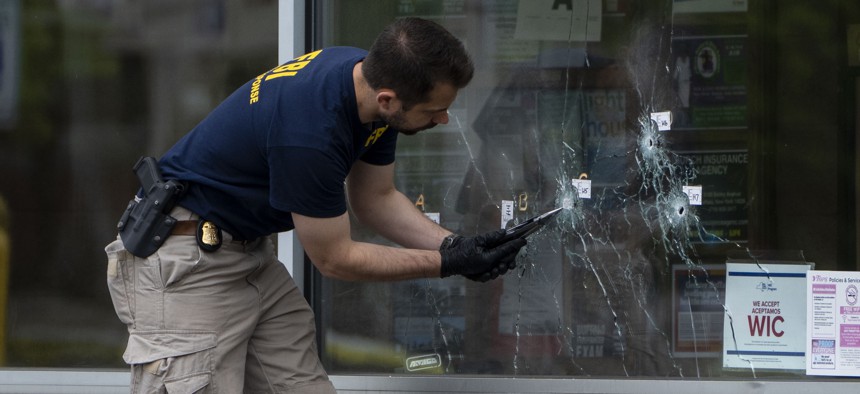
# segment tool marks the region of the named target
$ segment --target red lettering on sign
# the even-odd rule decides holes
[[[751,336],[772,336],[781,337],[785,334],[783,330],[778,330],[776,326],[779,323],[784,323],[784,318],[778,315],[772,318],[770,315],[757,316],[748,315],[748,323]]]

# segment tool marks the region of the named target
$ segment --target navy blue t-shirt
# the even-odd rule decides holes
[[[371,164],[382,165],[393,164],[397,133],[383,124],[362,125],[359,119],[352,75],[353,67],[366,56],[366,51],[357,48],[331,47],[301,56],[256,77],[234,92],[199,124],[172,147],[159,161],[164,178],[188,181],[188,191],[179,204],[220,226],[238,239],[251,239],[277,232],[293,229],[292,212],[311,217],[335,217],[347,212],[344,182],[353,164],[360,159]]]

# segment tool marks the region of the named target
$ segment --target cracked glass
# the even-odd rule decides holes
[[[745,331],[776,347],[785,346],[775,334],[806,329],[800,321],[755,320],[746,310],[732,310],[726,300],[727,264],[740,264],[759,278],[759,291],[776,288],[772,265],[856,270],[853,247],[844,250],[826,238],[853,240],[848,224],[833,216],[813,218],[788,192],[816,172],[853,173],[854,169],[793,158],[788,147],[804,140],[787,122],[838,115],[818,107],[800,115],[802,88],[791,88],[812,61],[776,53],[773,47],[787,47],[789,29],[817,27],[797,4],[780,8],[767,1],[629,1],[619,0],[527,1],[398,1],[323,2],[319,44],[368,47],[378,31],[393,18],[416,15],[437,21],[463,40],[475,61],[476,76],[450,109],[451,123],[398,139],[396,186],[432,219],[461,235],[473,235],[512,225],[557,207],[563,210],[530,239],[512,272],[494,281],[479,284],[459,277],[378,284],[323,280],[317,295],[324,361],[332,373],[403,373],[682,378],[803,376],[804,371],[791,366],[797,352],[784,351],[776,356],[744,352],[736,334]],[[830,145],[813,147],[805,153],[816,158],[838,153],[837,144],[854,141],[849,132],[831,130]],[[812,199],[834,202],[845,184],[825,175]],[[354,237],[380,243],[388,242],[354,224]],[[822,58],[835,57],[835,47],[823,45]],[[826,98],[842,99],[836,87],[827,87]],[[783,172],[804,168],[796,177]],[[814,37],[803,45],[821,45]]]
[[[427,215],[458,234],[473,235],[513,224],[558,207],[564,211],[530,239],[516,270],[487,284],[454,278],[388,283],[309,282],[324,362],[330,374],[426,374],[508,376],[703,378],[751,379],[805,376],[796,368],[775,369],[773,359],[791,360],[795,351],[776,357],[741,351],[751,333],[776,346],[801,328],[784,303],[762,299],[786,288],[781,281],[814,264],[814,269],[857,272],[857,131],[860,84],[860,3],[854,0],[353,0],[308,2],[309,50],[337,44],[367,48],[382,28],[398,16],[420,16],[437,21],[463,40],[477,65],[475,79],[457,97],[448,124],[399,140],[396,185]],[[0,1],[0,329],[0,366],[20,368],[127,368],[121,357],[128,341],[126,328],[117,318],[105,285],[104,245],[115,237],[117,220],[138,183],[130,169],[138,156],[161,154],[237,87],[277,64],[279,35],[279,10],[296,2],[268,0],[38,1]],[[745,297],[730,291],[733,265],[745,267],[753,286]],[[353,233],[357,239],[386,243],[356,224]],[[793,272],[775,270],[775,263],[793,267]]]

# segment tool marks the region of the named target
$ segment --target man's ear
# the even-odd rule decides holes
[[[393,90],[389,89],[379,89],[376,96],[377,103],[380,109],[386,112],[393,112],[398,109],[399,101],[396,94]]]

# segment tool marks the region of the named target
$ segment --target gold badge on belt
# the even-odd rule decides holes
[[[222,232],[220,228],[211,221],[204,220],[200,220],[198,226],[196,233],[196,239],[200,248],[208,252],[212,252],[218,249],[222,243]]]

